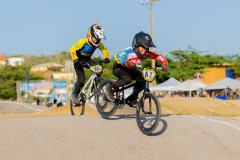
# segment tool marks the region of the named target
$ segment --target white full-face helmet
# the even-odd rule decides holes
[[[96,23],[97,24],[93,24],[89,29],[88,32],[88,36],[90,41],[93,45],[97,47],[99,44],[101,40],[102,39],[106,39],[104,32],[103,27],[99,25]],[[97,43],[93,43],[92,38],[93,37],[97,39]]]

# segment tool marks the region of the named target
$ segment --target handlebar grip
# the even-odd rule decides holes
[[[138,64],[136,64],[136,68],[138,68],[142,69],[142,66]]]
[[[162,67],[156,67],[156,70],[162,70]]]

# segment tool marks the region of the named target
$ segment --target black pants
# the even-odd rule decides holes
[[[85,78],[84,68],[88,68],[89,70],[89,67],[88,67],[84,65],[84,66],[80,64],[82,62],[86,62],[91,66],[96,65],[97,63],[91,59],[90,58],[88,59],[83,59],[79,60],[80,62],[79,64],[74,64],[74,66],[77,76],[77,80],[74,86],[73,93],[75,93],[77,95],[79,94],[82,87],[84,86]]]
[[[124,85],[130,84],[133,81],[131,80],[136,80],[136,84],[134,86],[133,92],[130,96],[126,98],[126,101],[130,101],[134,100],[138,98],[138,94],[143,90],[146,84],[141,72],[135,68],[131,69],[120,64],[115,63],[113,67],[113,73],[116,77],[120,78],[112,85],[112,87],[117,88]]]

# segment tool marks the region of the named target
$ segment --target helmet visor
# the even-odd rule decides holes
[[[147,49],[148,49],[152,47],[156,48],[156,47],[152,41],[151,43],[147,44],[145,44],[139,45]]]

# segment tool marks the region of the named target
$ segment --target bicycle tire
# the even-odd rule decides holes
[[[148,135],[154,132],[154,131],[157,127],[159,123],[161,114],[160,102],[159,101],[155,95],[151,93],[146,93],[145,98],[143,102],[143,97],[141,97],[139,102],[140,102],[136,109],[136,118],[137,124],[139,128],[142,133]],[[144,113],[142,109],[144,108],[145,112],[147,109],[148,113],[149,114]],[[148,102],[145,101],[146,99],[150,100]],[[153,112],[152,113],[152,114],[149,113]],[[152,123],[151,124],[151,125],[148,124]],[[153,102],[154,104],[151,103]],[[152,108],[154,107],[155,109]],[[150,127],[147,126],[149,125]],[[145,103],[149,103],[147,104]],[[154,116],[153,114],[154,112]]]
[[[80,104],[81,105],[75,105],[72,101],[71,99],[70,101],[70,109],[71,115],[79,116],[80,115],[84,115],[85,107],[85,102],[82,101]]]
[[[116,104],[112,102],[110,102],[106,99],[105,94],[105,90],[107,85],[109,85],[114,82],[114,80],[108,79],[104,80],[103,80],[101,84],[99,86],[97,90],[97,95],[96,93],[97,97],[96,106],[98,112],[103,118],[107,118],[112,116],[117,110]]]

